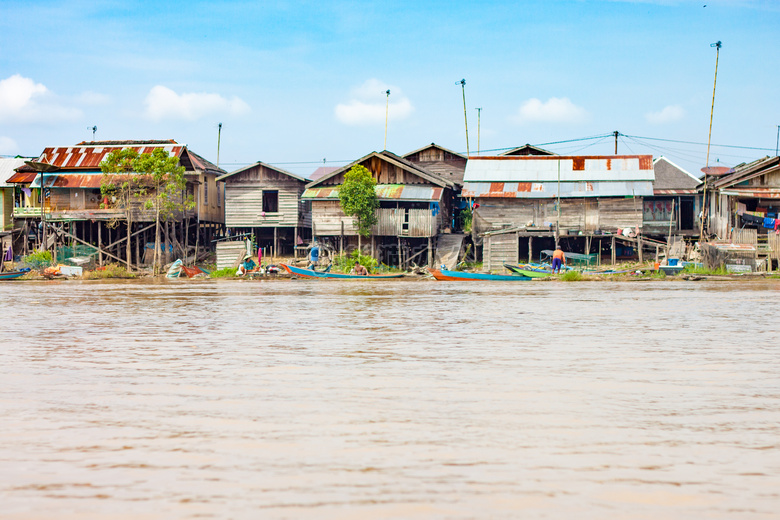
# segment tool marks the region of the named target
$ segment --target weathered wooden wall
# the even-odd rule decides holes
[[[511,232],[509,233],[503,233],[486,236],[483,243],[483,264],[487,271],[503,270],[503,263],[510,263],[514,264],[518,263],[519,245],[517,232]]]
[[[226,225],[230,227],[296,227],[299,223],[299,192],[294,186],[293,189],[277,187],[263,189],[252,187],[229,186],[226,191]],[[273,213],[263,212],[263,191],[278,191],[278,212]]]
[[[430,183],[417,175],[404,169],[397,165],[391,163],[386,160],[376,156],[372,156],[359,164],[370,170],[373,174],[378,184],[428,184]],[[344,172],[325,180],[321,186],[341,185],[344,181]]]
[[[642,226],[642,198],[602,198],[562,199],[560,210],[560,229],[585,232],[589,233],[598,230],[614,231],[619,228]],[[554,227],[558,220],[558,212],[555,200],[545,199],[512,199],[480,198],[478,212],[480,220],[487,229],[477,229],[478,233],[505,227]]]
[[[216,267],[218,270],[234,266],[239,255],[250,254],[255,254],[249,251],[248,241],[223,241],[221,242],[217,242],[216,247],[217,260]]]
[[[432,209],[416,209],[400,207],[402,208],[381,208],[377,210],[378,223],[372,228],[372,235],[379,236],[431,237],[438,234],[440,219],[438,215],[434,217]],[[346,216],[341,209],[338,201],[312,201],[312,218],[315,236],[339,236],[342,232],[341,222],[344,222],[344,236],[353,236],[357,234],[356,228],[351,217]]]
[[[312,201],[312,223],[314,236],[340,236],[343,228],[344,235],[357,235],[356,229],[353,223],[352,217],[347,217],[341,209],[338,201]]]

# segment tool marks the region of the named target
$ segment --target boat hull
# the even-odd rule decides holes
[[[0,280],[6,280],[19,278],[25,275],[29,271],[14,271],[10,272],[6,272],[0,273]]]
[[[285,264],[279,264],[289,273],[298,276],[308,278],[348,279],[394,279],[401,278],[405,275],[403,273],[379,275],[359,275],[338,273],[319,271],[315,271]]]
[[[429,269],[429,271],[437,281],[528,281],[532,279],[529,277],[514,275],[504,275],[481,273],[472,273],[457,271],[450,271],[442,269],[438,270],[434,269]]]
[[[513,273],[531,278],[539,278],[551,276],[552,272],[546,270],[529,268],[517,265],[505,264],[503,266]]]

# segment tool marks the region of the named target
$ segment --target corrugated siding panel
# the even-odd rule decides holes
[[[599,229],[609,231],[613,231],[619,228],[634,227],[641,227],[643,219],[643,197],[635,197],[637,198],[615,199],[598,199],[599,217]]]
[[[484,257],[485,266],[488,271],[503,270],[503,263],[518,263],[518,253],[519,249],[517,233],[504,233],[485,237],[485,250],[487,253]]]
[[[226,199],[225,206],[225,218],[227,227],[294,227],[298,225],[298,208],[299,204],[297,191],[276,189],[269,191],[278,191],[278,213],[263,213],[262,208],[263,189],[228,186],[225,193]]]
[[[377,212],[378,224],[373,228],[372,233],[378,236],[397,236],[401,234],[402,226],[405,210],[404,208],[380,208]]]
[[[512,156],[472,158],[467,162],[464,179],[467,183],[476,182],[546,182],[615,181],[653,181],[655,177],[651,155],[636,155],[632,156]]]

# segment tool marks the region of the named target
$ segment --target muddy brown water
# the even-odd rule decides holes
[[[220,281],[0,282],[0,518],[115,519],[227,518],[382,519],[396,518],[765,519],[780,517],[780,320],[777,316],[780,282],[504,283],[300,280]]]

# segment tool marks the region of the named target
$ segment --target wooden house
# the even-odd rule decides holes
[[[269,164],[258,162],[222,176],[216,180],[225,183],[225,225],[231,234],[254,234],[258,246],[265,247],[274,254],[292,254],[300,238],[307,239],[311,228],[311,218],[310,203],[300,200],[306,185],[309,180]]]
[[[24,165],[25,158],[0,158],[0,231],[6,231],[13,228],[13,210],[15,202],[15,184],[7,181],[16,173],[15,169]]]
[[[701,181],[695,176],[664,157],[660,157],[653,160],[654,179],[653,184],[653,195],[644,197],[643,204],[643,218],[642,229],[645,234],[661,237],[665,237],[671,234],[687,236],[698,235],[700,226],[698,215],[701,209]]]
[[[166,254],[186,257],[190,245],[210,246],[212,236],[223,227],[224,219],[224,196],[221,183],[216,182],[217,175],[226,173],[210,162],[173,140],[157,141],[110,141],[82,142],[72,147],[46,147],[38,158],[18,168],[8,182],[19,187],[13,217],[22,223],[25,237],[36,236],[35,230],[44,219],[47,223],[45,234],[54,238],[44,246],[49,250],[59,240],[72,241],[95,248],[102,263],[104,258],[123,262],[131,266],[145,264],[147,243],[155,241],[153,236],[155,216],[144,208],[142,199],[134,200],[128,208],[120,207],[115,199],[101,196],[100,188],[103,176],[99,166],[110,152],[131,147],[140,153],[150,153],[157,148],[162,148],[171,156],[178,157],[180,165],[185,168],[186,189],[182,196],[192,196],[196,206],[167,221],[163,227]],[[26,239],[22,245],[26,250],[29,245]],[[127,248],[126,240],[130,240],[131,248]],[[127,223],[128,215],[131,221],[129,229]]]
[[[603,235],[627,228],[641,228],[643,221],[643,197],[652,196],[654,175],[652,157],[646,155],[586,156],[521,155],[517,156],[471,157],[466,168],[462,196],[474,200],[472,235],[484,237],[483,251],[493,255],[483,260],[490,266],[526,258],[535,259],[534,250],[553,249],[557,240],[564,236],[567,250],[589,254],[594,238],[600,244]],[[494,242],[502,241],[500,248]]]
[[[355,165],[362,165],[372,173],[377,182],[376,191],[380,204],[377,215],[378,223],[373,229],[370,244],[372,254],[389,265],[407,265],[416,259],[418,264],[432,262],[435,238],[444,228],[449,229],[456,183],[388,151],[371,153],[308,184],[302,196],[303,200],[311,202],[312,214],[312,233],[314,238],[329,244],[339,252],[357,245],[357,232],[352,217],[344,214],[340,207],[338,191],[346,173]]]
[[[403,158],[426,169],[427,170],[453,182],[458,186],[462,185],[467,160],[466,156],[447,149],[432,142],[431,144],[405,154]]]
[[[776,236],[771,222],[780,216],[780,157],[776,156],[768,157],[734,167],[731,172],[709,181],[712,190],[709,194],[709,224],[708,231],[722,239],[730,239],[738,231],[744,229],[754,230],[753,234],[764,238]]]
[[[502,153],[501,156],[526,156],[530,155],[539,156],[543,156],[556,155],[555,153],[535,146],[528,144],[526,144],[520,147],[513,148]]]

